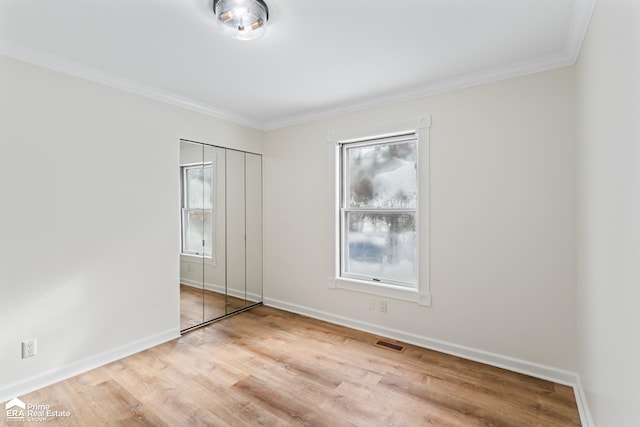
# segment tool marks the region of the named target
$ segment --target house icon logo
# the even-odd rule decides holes
[[[25,403],[20,400],[21,399],[15,398],[14,398],[5,405],[5,409],[8,410],[17,407],[24,410],[26,407]]]
[[[6,417],[8,422],[17,421],[24,421],[25,417],[24,411],[26,407],[25,403],[18,399],[19,398],[15,398],[10,401],[6,403],[5,407],[6,413]]]

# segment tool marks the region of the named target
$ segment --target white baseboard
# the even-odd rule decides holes
[[[64,380],[123,358],[180,337],[180,333],[179,329],[171,329],[104,352],[91,357],[56,368],[35,376],[4,386],[0,387],[0,403]]]
[[[265,298],[265,305],[355,329],[471,360],[573,387],[576,401],[583,427],[594,427],[580,378],[576,373],[527,361],[417,335],[378,325],[270,298]],[[4,402],[104,365],[155,346],[180,337],[179,329],[174,329],[144,338],[102,353],[9,385],[0,387],[0,402]]]
[[[593,427],[595,426],[589,409],[585,392],[582,383],[580,376],[576,374],[576,383],[573,388],[574,388],[574,393],[580,416],[582,427]]]
[[[228,295],[238,298],[245,299],[254,302],[261,302],[262,298],[261,295],[249,292],[245,293],[241,291],[233,289],[227,289],[223,286],[209,283],[204,283],[204,289],[210,291],[222,294],[225,294],[225,290]],[[199,282],[188,279],[182,279],[181,277],[180,282],[185,285],[197,288],[202,289],[203,285],[202,282]]]
[[[264,305],[299,314],[381,336],[474,361],[501,368],[572,387],[574,392],[583,427],[593,427],[584,392],[579,377],[577,373],[524,360],[485,351],[444,341],[405,332],[399,330],[362,321],[307,307],[302,306],[271,298],[265,298]]]

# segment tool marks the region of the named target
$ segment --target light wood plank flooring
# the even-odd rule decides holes
[[[78,426],[120,425],[125,426],[255,426],[426,426],[575,426],[580,424],[572,388],[409,345],[402,354],[374,346],[376,336],[266,307],[259,307],[192,332],[180,338],[22,397],[25,402],[48,404],[57,409],[71,411],[72,417],[55,423]]]
[[[181,329],[185,329],[199,324],[207,320],[213,319],[243,308],[247,305],[254,304],[251,301],[247,302],[242,299],[227,295],[226,300],[226,311],[225,308],[225,295],[200,288],[181,284],[180,291]]]

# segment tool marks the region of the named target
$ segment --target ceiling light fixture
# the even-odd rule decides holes
[[[241,40],[252,40],[261,37],[266,31],[266,24],[268,19],[269,13],[266,3],[262,0],[213,0],[213,8],[217,19],[221,25],[224,32],[234,38]]]

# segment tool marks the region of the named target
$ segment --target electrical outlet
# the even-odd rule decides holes
[[[37,340],[36,338],[25,341],[22,342],[22,357],[23,359],[35,356],[37,353]]]
[[[369,300],[369,304],[368,309],[374,311],[375,311],[376,306],[376,302],[374,298],[370,298]]]
[[[379,311],[382,313],[387,313],[387,302],[386,300],[382,300],[380,301],[379,302]]]

